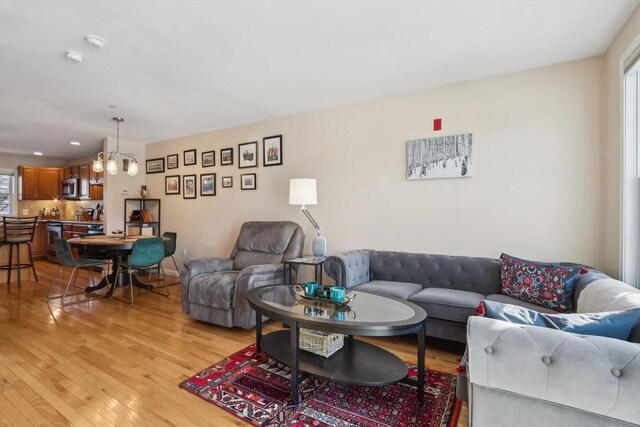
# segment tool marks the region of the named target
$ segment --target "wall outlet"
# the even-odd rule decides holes
[[[29,210],[28,208],[24,208],[23,210],[22,208],[22,215],[29,215]]]
[[[186,257],[187,255],[187,248],[185,247],[183,247],[182,250],[183,257]]]
[[[130,194],[130,190],[125,188],[124,188],[121,190],[121,194],[124,195],[128,195]]]

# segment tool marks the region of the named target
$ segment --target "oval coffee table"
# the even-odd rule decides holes
[[[256,346],[258,351],[264,351],[274,359],[291,367],[292,402],[296,406],[299,402],[298,387],[299,373],[303,372],[348,384],[379,386],[390,384],[403,380],[409,383],[416,383],[407,378],[408,367],[401,359],[384,349],[356,339],[352,336],[393,336],[417,333],[417,363],[418,373],[417,388],[418,404],[424,404],[425,332],[427,313],[420,307],[407,301],[363,292],[349,292],[356,295],[347,307],[337,308],[333,305],[301,299],[290,285],[270,285],[251,290],[247,296],[249,304],[256,312]],[[346,335],[343,348],[327,358],[305,351],[300,351],[299,344],[300,327],[316,330]],[[289,330],[280,330],[262,336],[262,316],[282,322],[289,326]]]

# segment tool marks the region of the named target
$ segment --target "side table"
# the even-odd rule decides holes
[[[283,261],[284,269],[284,276],[287,280],[287,283],[293,285],[292,280],[292,273],[293,265],[309,265],[314,266],[314,274],[315,280],[318,284],[322,284],[323,269],[323,265],[327,258],[326,256],[322,257],[306,256],[290,259]]]

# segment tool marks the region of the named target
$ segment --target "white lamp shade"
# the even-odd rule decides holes
[[[290,179],[289,204],[292,205],[317,205],[317,194],[316,179]]]

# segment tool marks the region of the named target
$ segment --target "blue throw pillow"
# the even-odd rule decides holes
[[[631,309],[613,312],[592,313],[548,314],[538,312],[519,306],[486,300],[482,300],[481,304],[484,308],[484,316],[517,324],[538,326],[561,330],[578,334],[608,337],[624,340],[628,339],[630,332],[634,325],[640,321],[640,308]]]

